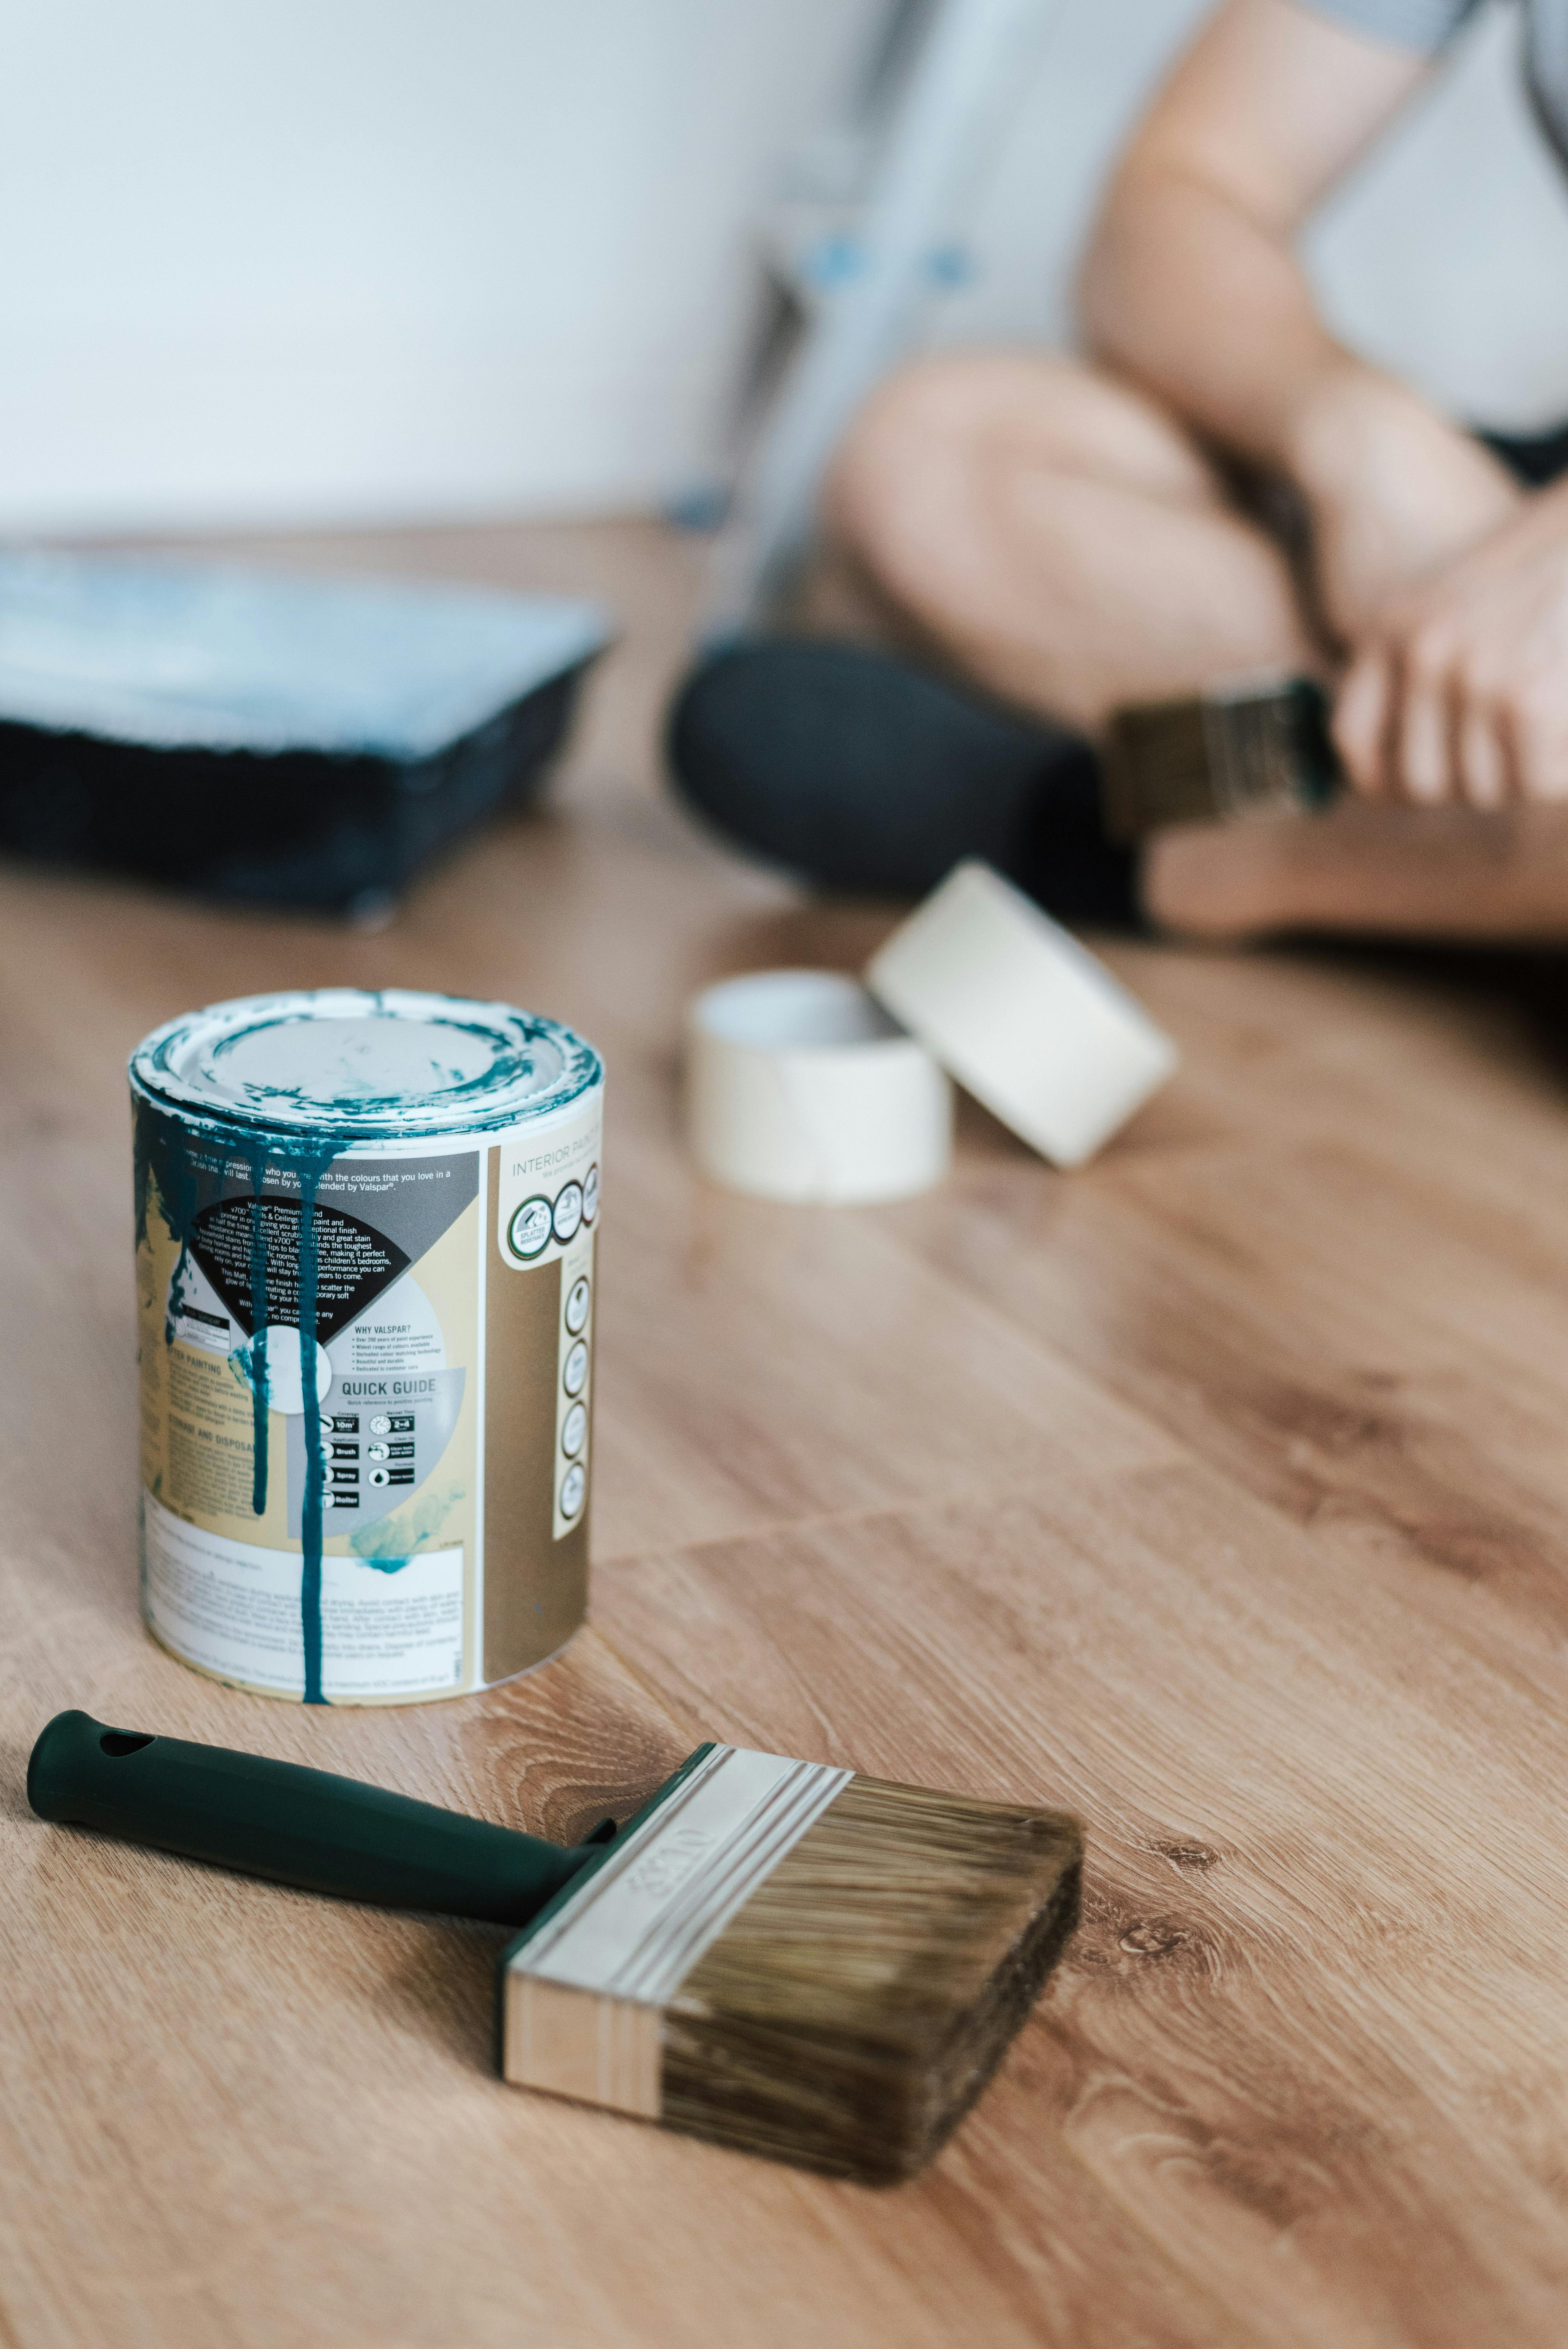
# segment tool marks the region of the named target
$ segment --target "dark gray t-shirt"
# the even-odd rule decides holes
[[[1313,13],[1332,18],[1389,45],[1427,55],[1439,50],[1478,10],[1481,0],[1298,0]],[[1531,95],[1543,126],[1561,160],[1568,166],[1568,0],[1524,0],[1526,74]]]

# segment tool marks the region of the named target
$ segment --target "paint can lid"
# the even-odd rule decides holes
[[[148,1036],[130,1057],[132,1087],[164,1106],[252,1129],[339,1138],[343,1142],[489,1131],[550,1115],[588,1093],[603,1080],[602,1062],[592,1046],[558,1022],[508,1005],[419,991],[337,988],[235,999],[181,1016]]]

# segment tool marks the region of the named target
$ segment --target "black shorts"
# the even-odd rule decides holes
[[[1541,435],[1517,436],[1478,429],[1476,437],[1496,455],[1524,486],[1532,488],[1544,486],[1568,472],[1568,424]]]

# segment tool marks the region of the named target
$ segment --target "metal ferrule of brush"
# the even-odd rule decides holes
[[[1222,819],[1273,814],[1322,805],[1337,784],[1337,770],[1327,735],[1327,704],[1320,688],[1305,678],[1281,675],[1216,688],[1203,698],[1202,715],[1216,812]]]
[[[850,1771],[716,1744],[696,1755],[591,1875],[538,1919],[512,1946],[504,1961],[503,2071],[513,2082],[656,2120],[663,2111],[663,2017],[692,1971],[741,1909],[850,1781]]]

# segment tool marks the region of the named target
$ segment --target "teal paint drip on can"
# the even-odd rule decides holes
[[[415,1702],[495,1684],[558,1653],[585,1617],[604,1071],[594,1048],[557,1022],[510,1006],[411,991],[330,989],[223,1002],[167,1023],[131,1055],[142,1445],[142,1605],[152,1635],[183,1661],[236,1687],[316,1704]]]

